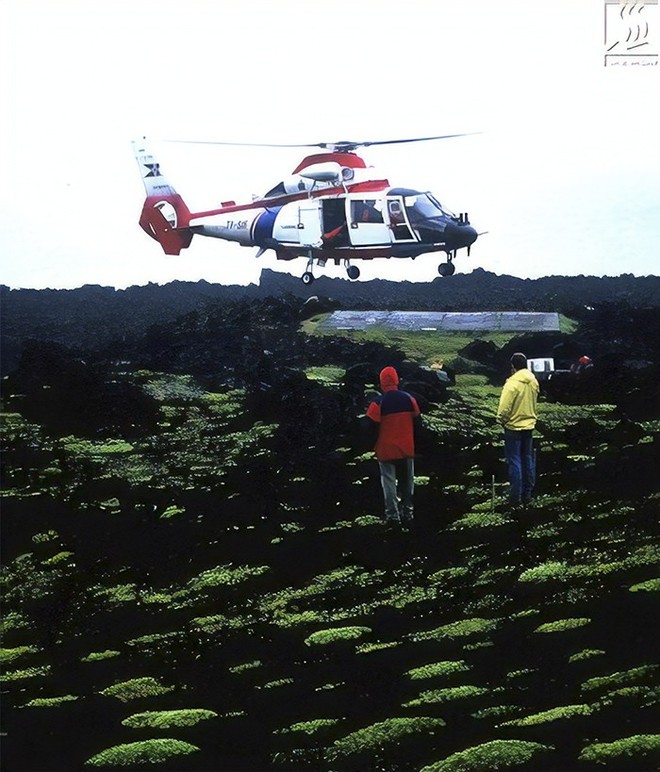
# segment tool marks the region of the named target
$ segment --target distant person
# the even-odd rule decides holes
[[[508,465],[509,491],[509,503],[514,510],[531,501],[536,477],[535,458],[532,434],[536,424],[537,416],[536,411],[539,386],[537,379],[527,368],[527,359],[523,353],[514,353],[510,361],[512,374],[506,381],[502,391],[497,412],[497,419],[504,429],[505,456]]]
[[[583,355],[571,366],[571,372],[577,375],[583,375],[588,372],[593,368],[593,362],[589,356]]]
[[[414,428],[415,420],[420,414],[420,409],[414,397],[406,392],[398,389],[399,379],[397,372],[394,367],[385,367],[380,373],[379,378],[382,394],[375,398],[369,406],[366,414],[369,419],[378,425],[378,437],[374,448],[379,465],[381,482],[384,498],[386,524],[408,527],[413,521],[414,463]]]
[[[383,218],[382,213],[377,210],[373,201],[364,201],[359,207],[357,221],[363,223],[383,223]]]
[[[398,202],[390,202],[388,211],[389,211],[390,226],[395,227],[400,226],[405,224],[405,221],[403,213]]]
[[[438,378],[442,383],[449,384],[451,383],[451,379],[448,373],[445,368],[443,359],[437,359],[432,363],[430,367],[436,374]]]

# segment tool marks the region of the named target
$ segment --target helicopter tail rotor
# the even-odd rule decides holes
[[[182,249],[190,245],[194,232],[188,227],[190,220],[190,211],[181,197],[163,174],[158,163],[147,147],[145,140],[132,141],[133,151],[141,173],[146,192],[146,196],[139,222],[143,230],[151,237],[158,241],[167,255],[179,255]]]

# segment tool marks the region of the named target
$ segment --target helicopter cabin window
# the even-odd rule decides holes
[[[374,199],[367,199],[363,200],[351,200],[351,215],[352,227],[357,227],[359,223],[383,223],[384,221],[380,202]]]

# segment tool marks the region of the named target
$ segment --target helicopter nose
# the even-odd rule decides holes
[[[471,246],[476,241],[478,234],[475,228],[469,225],[461,223],[456,223],[452,222],[447,224],[445,232],[446,244],[453,250]]]

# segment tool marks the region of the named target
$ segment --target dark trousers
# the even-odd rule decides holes
[[[508,474],[510,486],[509,499],[512,504],[524,503],[531,499],[536,477],[535,451],[533,445],[532,430],[516,430],[504,429],[505,456],[508,466]]]

